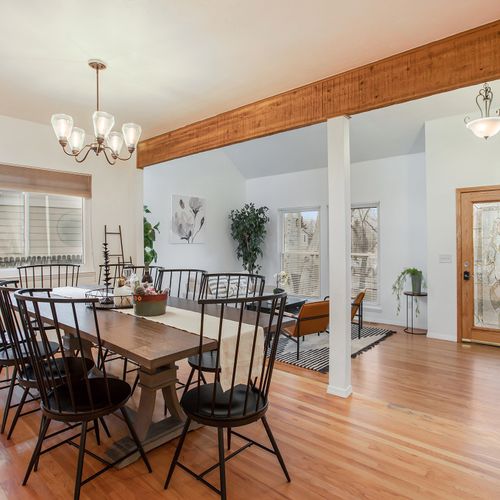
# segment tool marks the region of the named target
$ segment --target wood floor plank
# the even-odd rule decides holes
[[[326,394],[327,375],[280,364],[274,374],[269,420],[286,461],[293,481],[287,484],[275,457],[255,447],[250,448],[228,463],[227,470],[229,499],[263,498],[270,499],[391,499],[400,498],[423,499],[500,499],[500,429],[498,425],[500,397],[500,348],[459,344],[406,335],[398,328],[398,333],[352,361],[354,395],[346,400]],[[34,413],[21,419],[12,440],[0,436],[0,497],[21,499],[70,498],[73,490],[77,450],[65,445],[42,457],[39,471],[33,474],[26,488],[20,485],[36,439],[40,414]],[[82,488],[82,498],[105,498],[121,500],[153,497],[175,499],[219,498],[215,494],[178,468],[167,493],[163,489],[163,482],[176,442],[148,453],[154,472],[149,475],[140,461],[122,470],[111,470]],[[203,428],[189,433],[181,459],[197,471],[217,462],[216,432],[212,429]],[[123,421],[115,416],[107,418],[114,439],[126,433]],[[243,433],[266,444],[267,438],[261,425],[256,424],[244,429]],[[98,469],[97,462],[89,457],[85,462],[84,477]],[[96,446],[93,436],[89,436],[89,445],[94,452],[104,449]],[[206,478],[218,485],[218,474],[215,470]],[[158,399],[155,417],[161,419],[162,405]],[[181,377],[186,377],[187,367],[182,364]],[[233,448],[243,442],[235,436]],[[0,392],[0,404],[7,396]]]

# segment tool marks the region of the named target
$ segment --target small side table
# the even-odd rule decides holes
[[[406,297],[406,328],[403,330],[407,333],[415,335],[426,335],[426,332],[416,332],[414,328],[414,298],[424,297],[428,296],[426,292],[416,293],[409,291],[405,291],[404,294]],[[411,327],[409,324],[409,316],[411,317]],[[409,315],[409,309],[411,311]]]

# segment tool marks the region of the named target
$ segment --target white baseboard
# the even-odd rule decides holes
[[[433,339],[440,340],[444,340],[448,341],[455,342],[457,341],[456,336],[452,336],[449,334],[445,334],[437,332],[428,331],[427,333],[427,337]]]
[[[327,389],[327,393],[333,395],[344,398],[347,398],[352,395],[352,387],[350,384],[347,388],[341,387],[337,387],[332,385],[328,385]]]

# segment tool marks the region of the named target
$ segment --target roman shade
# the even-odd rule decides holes
[[[80,197],[85,198],[91,198],[91,176],[87,174],[72,173],[38,168],[24,167],[4,164],[0,164],[0,189],[13,190],[23,192],[34,192],[55,194]]]

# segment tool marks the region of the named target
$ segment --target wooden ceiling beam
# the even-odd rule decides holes
[[[486,25],[451,36],[387,58],[220,114],[140,142],[138,147],[137,166],[140,168],[181,157],[276,133],[322,122],[334,116],[351,115],[483,82],[500,79],[500,19]]]

